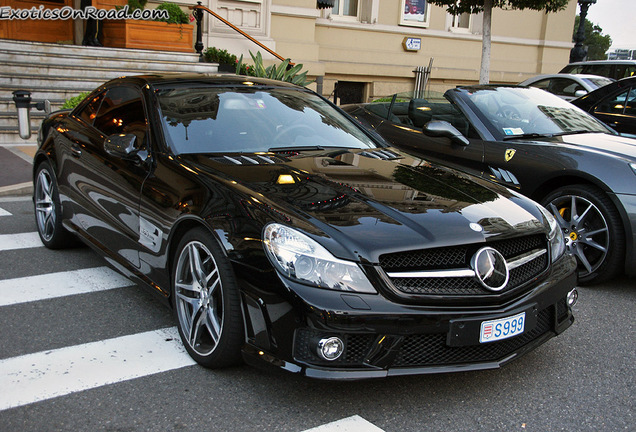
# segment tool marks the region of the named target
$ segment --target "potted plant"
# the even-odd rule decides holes
[[[142,20],[105,20],[103,30],[104,38],[103,45],[111,47],[130,48],[182,52],[193,52],[193,25],[189,24],[188,15],[177,4],[166,2],[159,5],[156,9],[163,9],[169,11],[169,18],[160,21]],[[144,8],[148,0],[128,0],[129,11]]]

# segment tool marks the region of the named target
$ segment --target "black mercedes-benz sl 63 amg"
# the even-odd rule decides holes
[[[34,197],[37,226],[43,243],[50,248],[64,247],[78,236],[126,276],[158,294],[173,308],[186,351],[201,365],[218,368],[244,360],[252,364],[268,364],[316,378],[349,379],[500,367],[567,329],[573,322],[571,307],[576,298],[576,260],[565,252],[564,234],[548,211],[516,192],[446,167],[438,166],[387,145],[326,100],[310,90],[275,81],[230,75],[140,75],[115,79],[96,89],[72,111],[57,111],[43,121],[34,162]]]

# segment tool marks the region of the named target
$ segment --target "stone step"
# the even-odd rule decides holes
[[[109,58],[117,60],[128,60],[133,59],[139,62],[146,61],[171,62],[177,60],[194,63],[198,63],[198,54],[192,53],[163,52],[150,50],[130,49],[103,47],[90,47],[71,45],[56,44],[0,39],[0,51],[8,51],[12,53],[21,53],[32,57],[36,53],[41,56],[51,55],[66,58],[77,56],[83,58]]]
[[[17,112],[0,112],[0,127],[10,127],[17,131],[18,127]],[[30,114],[31,122],[32,127],[38,124],[38,127],[46,115],[43,111],[32,110]]]
[[[23,75],[13,76],[0,72],[0,88],[23,88],[28,90],[36,88],[49,88],[84,91],[90,89],[95,89],[106,81],[101,79],[81,78],[74,77],[70,80],[69,77],[51,76],[41,75],[43,76]]]
[[[33,143],[37,143],[37,133],[39,128],[39,124],[36,125],[33,121],[31,129],[32,133],[31,137],[27,140],[23,140],[19,135],[17,128],[2,126],[0,126],[0,144],[14,144]]]

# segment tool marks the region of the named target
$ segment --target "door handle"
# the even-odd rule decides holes
[[[81,156],[82,152],[82,151],[79,145],[75,144],[74,143],[71,147],[71,152],[74,157],[78,158]]]

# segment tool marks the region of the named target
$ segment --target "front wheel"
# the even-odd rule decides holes
[[[231,265],[207,230],[199,227],[188,232],[179,243],[175,257],[172,274],[173,281],[172,298],[180,335],[185,347],[194,360],[206,367],[215,368],[237,364],[240,360],[240,349],[244,340],[243,323],[238,291]]]
[[[541,203],[554,215],[563,231],[568,250],[577,258],[579,282],[584,283],[598,283],[609,279],[617,275],[621,269],[625,254],[625,243],[622,226],[618,212],[608,197],[598,188],[588,185],[572,185],[557,189],[544,198]]]
[[[34,180],[34,196],[35,216],[38,233],[42,242],[47,248],[54,249],[58,249],[75,245],[75,239],[72,234],[63,227],[62,222],[62,214],[56,180],[52,168],[48,162],[43,162],[38,166]]]

